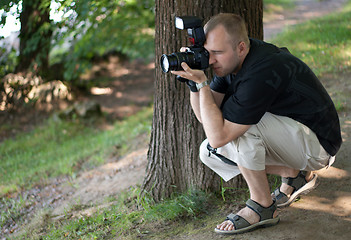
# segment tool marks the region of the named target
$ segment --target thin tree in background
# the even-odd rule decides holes
[[[33,70],[40,75],[48,73],[49,63],[49,56],[52,33],[52,29],[50,17],[50,5],[51,1],[47,0],[44,1],[40,0],[22,0],[22,11],[20,15],[21,28],[19,37],[20,39],[20,49],[19,60],[17,68],[17,71],[22,71]]]

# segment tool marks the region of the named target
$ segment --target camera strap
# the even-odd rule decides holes
[[[218,153],[217,152],[217,148],[215,148],[211,147],[209,143],[207,144],[207,148],[209,151],[209,157],[211,153],[218,157],[221,160],[225,163],[231,165],[236,166],[238,165],[234,162],[230,160],[224,156]]]

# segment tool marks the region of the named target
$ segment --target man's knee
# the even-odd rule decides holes
[[[200,160],[205,164],[208,162],[209,154],[209,150],[207,149],[208,141],[206,138],[201,144],[200,146],[199,153]]]
[[[226,181],[228,181],[232,178],[241,173],[237,166],[227,164],[221,160],[207,149],[208,141],[209,140],[205,139],[200,146],[200,158],[203,163],[208,167],[214,171]],[[220,151],[224,149],[216,149]],[[230,157],[233,154],[229,154]],[[223,154],[223,152],[220,153]],[[228,156],[228,154],[225,155]]]

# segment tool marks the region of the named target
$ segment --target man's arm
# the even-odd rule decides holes
[[[213,97],[209,85],[200,89],[199,94],[199,98],[200,112],[202,119],[202,123],[207,137],[211,146],[215,148],[221,147],[231,141],[235,140],[246,132],[252,125],[243,125],[234,123],[224,119],[221,111],[218,106],[217,106]]]
[[[235,140],[243,134],[249,129],[251,125],[243,125],[234,123],[224,119],[221,111],[217,103],[220,99],[215,100],[215,98],[211,91],[210,87],[208,85],[202,88],[201,88],[199,92],[191,96],[192,105],[195,113],[200,122],[202,122],[205,132],[211,146],[215,148],[221,147],[231,141]],[[197,83],[201,83],[207,80],[207,78],[203,71],[199,70],[194,70],[189,67],[186,63],[182,63],[183,71],[176,71],[171,73],[179,75],[182,77],[193,81]]]
[[[202,120],[200,112],[199,97],[199,92],[190,92],[190,102],[193,110],[199,122],[202,123]],[[218,108],[219,108],[221,104],[224,97],[224,94],[216,92],[212,90],[211,90],[214,100]]]

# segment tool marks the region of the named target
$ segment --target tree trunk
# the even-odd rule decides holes
[[[20,15],[21,28],[19,37],[20,39],[20,49],[19,62],[17,67],[17,71],[33,71],[37,74],[43,75],[47,72],[49,64],[48,58],[50,49],[50,45],[52,33],[51,25],[49,17],[50,11],[50,1],[34,0],[23,0],[22,5],[22,11]]]
[[[174,79],[174,75],[163,73],[159,64],[160,56],[164,53],[168,54],[179,51],[181,46],[189,46],[186,30],[175,29],[175,16],[193,15],[202,18],[206,22],[212,16],[222,12],[229,12],[236,13],[244,17],[248,25],[249,36],[261,39],[263,38],[263,26],[262,22],[263,14],[262,0],[198,0],[194,1],[180,0],[156,0],[155,49],[156,61],[154,107],[153,123],[150,144],[148,154],[148,166],[142,188],[143,192],[147,192],[157,201],[169,196],[174,192],[182,192],[192,188],[214,191],[220,189],[220,178],[199,160],[199,146],[205,137],[202,126],[197,120],[192,111],[189,98],[189,91],[186,85]],[[244,182],[240,176],[229,182],[232,187],[240,187]]]

